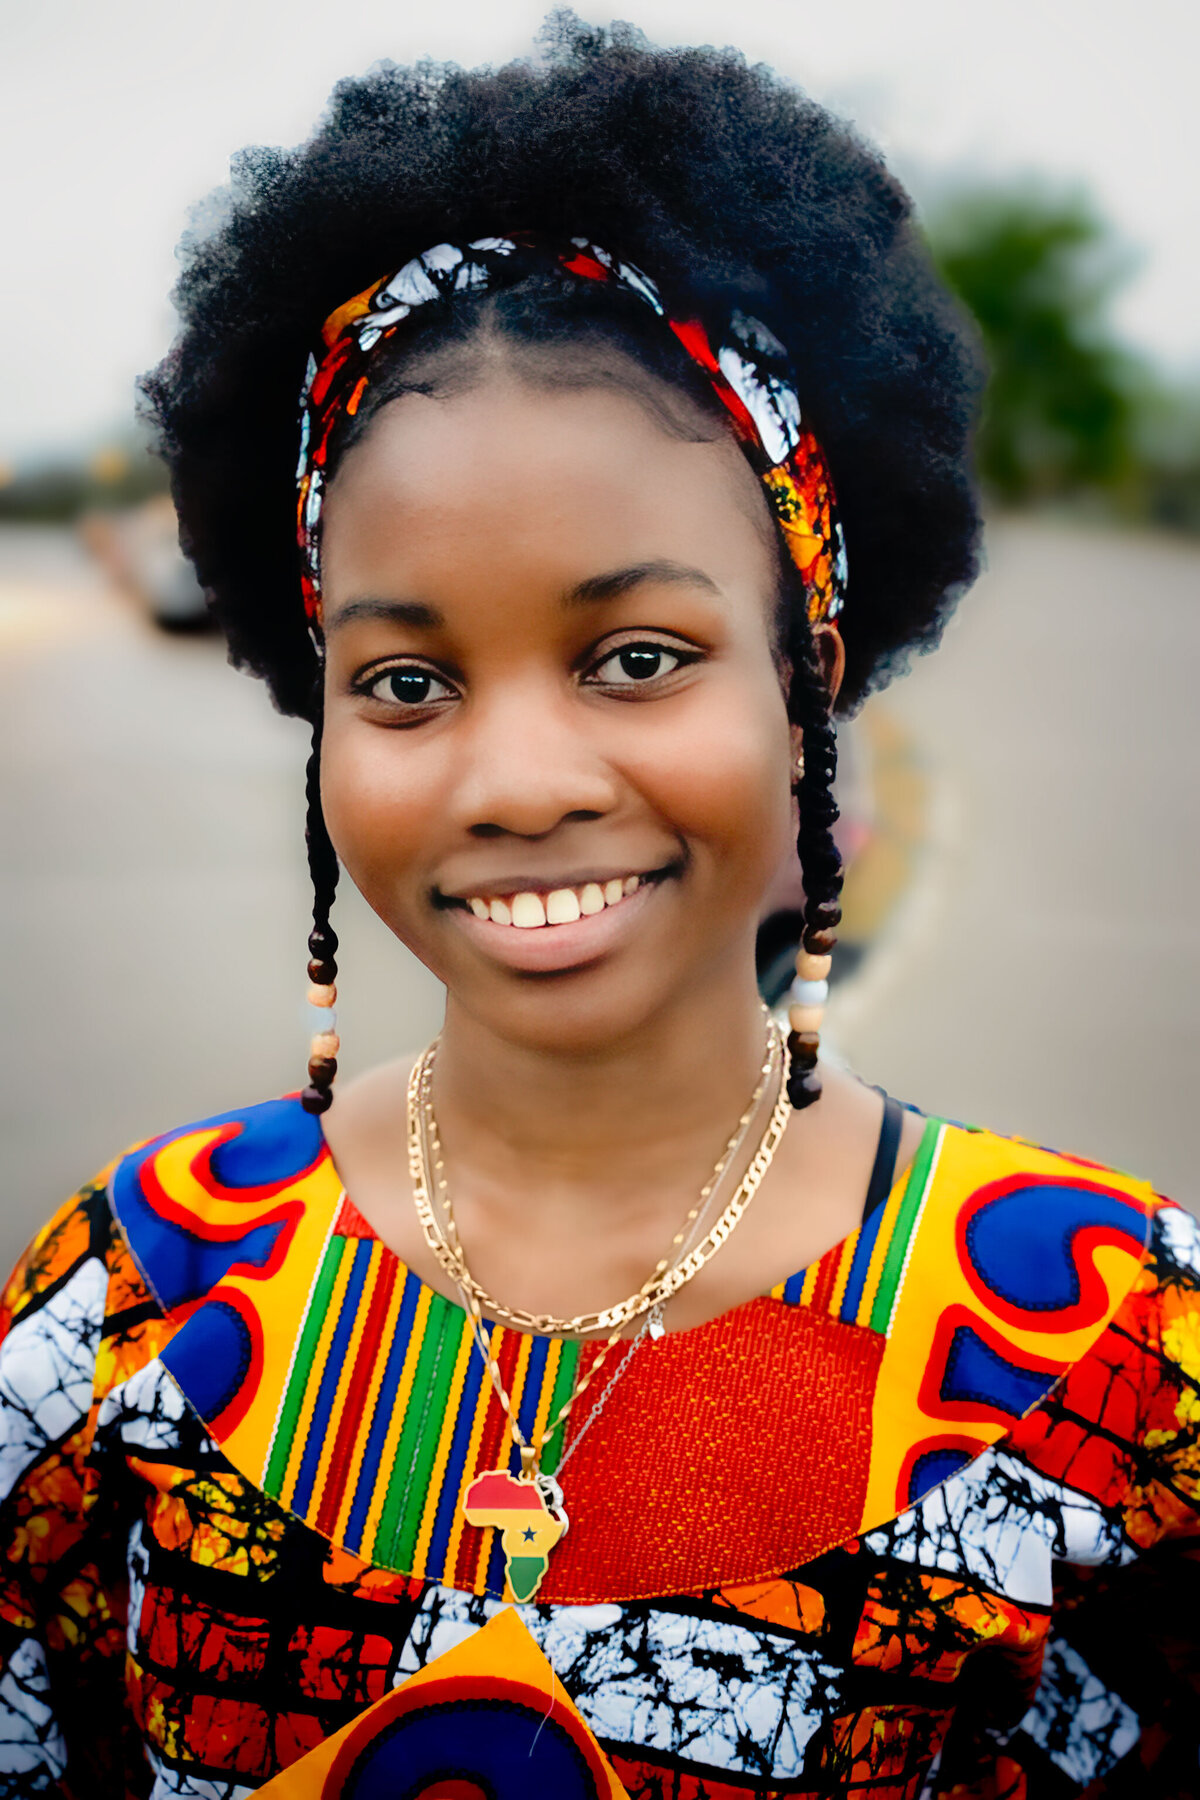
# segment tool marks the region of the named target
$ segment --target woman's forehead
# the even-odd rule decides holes
[[[628,560],[680,560],[729,572],[748,563],[756,576],[772,580],[777,556],[773,528],[761,490],[730,434],[688,439],[667,430],[635,396],[611,387],[535,387],[506,376],[438,397],[411,393],[386,404],[345,458],[329,491],[324,525],[323,568],[328,601],[369,564],[439,565],[486,555],[610,565],[617,550]]]

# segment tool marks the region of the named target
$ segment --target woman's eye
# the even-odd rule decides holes
[[[671,673],[683,663],[683,656],[660,645],[647,643],[627,645],[609,655],[595,668],[594,679],[605,686],[628,685],[647,681]]]
[[[453,696],[454,691],[449,684],[428,670],[414,667],[400,667],[387,670],[376,676],[363,690],[372,698],[388,704],[414,707]]]

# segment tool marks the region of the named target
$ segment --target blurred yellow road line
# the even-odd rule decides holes
[[[848,869],[842,899],[843,922],[839,934],[840,942],[870,948],[913,878],[915,864],[926,844],[929,779],[919,747],[909,731],[883,702],[865,708],[859,723],[860,738],[866,746],[871,813],[869,835]]]
[[[873,814],[871,838],[849,867],[844,893],[841,942],[862,947],[862,960],[856,972],[834,986],[830,999],[828,1020],[831,1052],[839,1060],[838,1046],[883,1005],[891,985],[933,941],[947,889],[955,845],[961,841],[962,800],[949,770],[934,764],[910,728],[881,700],[866,706],[859,724],[867,745]]]
[[[0,581],[0,654],[53,641],[111,629],[116,619],[122,616],[123,610],[112,602],[107,592],[58,588],[32,581]]]

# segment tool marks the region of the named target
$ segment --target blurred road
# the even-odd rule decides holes
[[[1200,551],[1166,540],[1019,522],[993,531],[990,569],[948,635],[944,649],[888,697],[878,719],[906,725],[925,763],[925,837],[912,882],[883,925],[878,948],[839,996],[832,1021],[839,1045],[864,1075],[925,1106],[1138,1169],[1187,1200],[1195,1193],[1188,1112],[1197,1065],[1198,922],[1195,775],[1200,727],[1190,684],[1200,660]],[[275,716],[257,685],[231,672],[216,641],[163,637],[109,588],[66,534],[11,528],[0,534],[0,839],[5,849],[0,885],[9,1034],[0,1103],[4,1177],[0,1262],[6,1265],[58,1201],[127,1143],[194,1117],[292,1087],[303,1077],[306,892],[302,847],[303,727]],[[439,989],[348,890],[336,915],[343,942],[340,1018],[349,1071],[428,1037],[439,1018]]]
[[[1086,1155],[1144,1175],[1195,1210],[1200,1191],[1189,1121],[1200,1069],[1200,817],[1197,806],[1200,730],[1195,684],[1200,662],[1200,549],[1181,540],[1024,521],[999,524],[989,532],[989,570],[961,607],[936,655],[922,661],[886,697],[887,714],[915,737],[927,770],[926,843],[914,879],[862,973],[830,1008],[839,1048],[864,1076],[928,1110]]]

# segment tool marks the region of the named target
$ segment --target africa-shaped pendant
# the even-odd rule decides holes
[[[505,1576],[516,1602],[533,1600],[548,1568],[549,1555],[567,1529],[569,1521],[561,1503],[561,1491],[551,1477],[518,1478],[506,1470],[492,1470],[475,1477],[468,1488],[462,1505],[467,1522],[474,1525],[499,1529],[505,1560]]]

